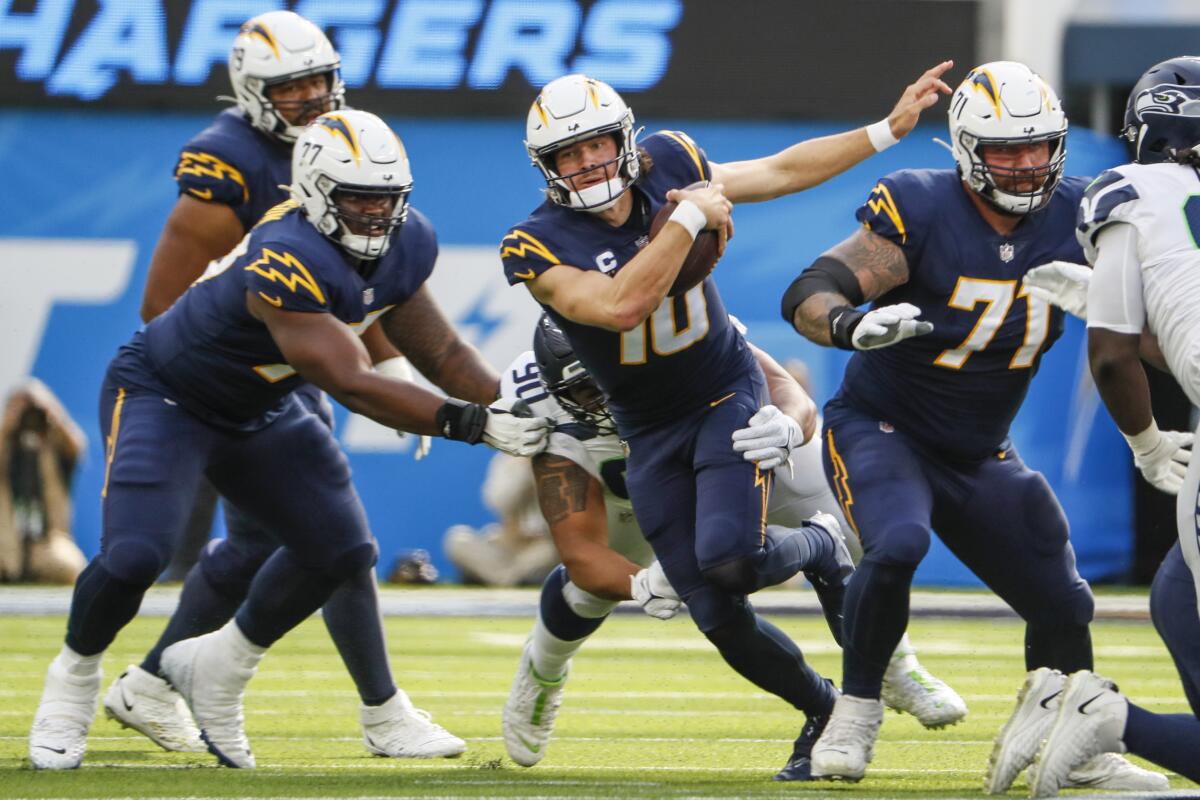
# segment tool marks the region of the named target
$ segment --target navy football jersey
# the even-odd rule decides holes
[[[623,435],[673,418],[716,397],[734,379],[756,366],[745,340],[731,324],[712,278],[681,295],[667,298],[639,328],[623,333],[574,323],[547,306],[546,310],[564,332],[580,359],[608,397],[609,406]],[[665,202],[666,192],[712,177],[705,154],[684,133],[667,131],[648,136],[640,145],[651,162],[629,191],[635,192],[635,208],[626,224],[615,228],[590,213],[577,211],[546,201],[504,237],[500,250],[506,277],[512,285],[531,280],[556,264],[614,274],[647,244],[650,222]]]
[[[269,210],[288,198],[288,190],[279,187],[291,184],[291,146],[268,136],[254,128],[238,109],[232,108],[220,113],[211,125],[192,139],[183,147],[176,166],[175,177],[180,192],[200,200],[228,205],[242,223],[244,230],[248,230]]]
[[[1088,179],[1064,177],[1046,208],[1027,216],[1008,237],[995,232],[974,207],[955,170],[904,170],[882,178],[856,213],[857,219],[869,230],[899,245],[909,261],[909,281],[876,300],[875,307],[907,302],[921,308],[921,318],[934,324],[934,332],[888,347],[855,353],[847,367],[840,395],[933,448],[956,458],[979,459],[1004,448],[1011,422],[1021,404],[1044,352],[1063,332],[1063,311],[1025,293],[1022,281],[1028,269],[1055,260],[1083,263],[1083,254],[1074,236],[1075,214]]]
[[[254,293],[272,305],[291,311],[332,314],[360,334],[384,313],[411,297],[431,274],[437,254],[436,238],[429,220],[413,207],[386,255],[376,263],[368,262],[363,277],[343,250],[311,225],[296,206],[289,200],[267,214],[232,252],[214,264],[170,309],[146,325],[138,343],[156,378],[172,390],[172,398],[211,423],[241,429],[254,429],[267,424],[280,409],[282,398],[304,381],[285,361],[264,323],[250,315],[246,305],[246,293]]]

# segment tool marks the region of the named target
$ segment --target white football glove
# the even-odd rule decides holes
[[[799,422],[782,412],[775,405],[768,404],[759,409],[748,421],[747,426],[732,433],[733,450],[742,453],[745,460],[756,464],[763,471],[771,470],[789,461],[792,450],[804,444],[803,431]]]
[[[1061,308],[1068,313],[1086,321],[1088,294],[1092,272],[1090,268],[1077,264],[1061,261],[1053,261],[1029,270],[1023,279],[1029,295],[1038,298]]]
[[[397,356],[392,358],[383,360],[375,365],[374,369],[379,373],[389,377],[410,382],[415,382],[415,374],[410,364],[404,356]],[[419,435],[414,455],[415,460],[419,461],[426,457],[430,451],[432,443],[432,437],[425,435]],[[398,438],[404,439],[412,434],[397,429]]]
[[[657,619],[666,620],[675,616],[683,603],[667,579],[657,559],[649,566],[630,576],[632,597],[642,608],[645,613]]]
[[[1145,431],[1136,435],[1125,437],[1134,455],[1134,461],[1146,481],[1165,493],[1177,495],[1181,488],[1191,457],[1194,434],[1190,432],[1170,431],[1160,431],[1153,421]]]
[[[500,398],[487,407],[488,415],[482,436],[483,442],[497,450],[519,457],[528,457],[538,454],[546,448],[554,422],[549,417],[532,417],[528,407],[524,402],[510,398]]]
[[[855,350],[869,350],[889,346],[905,339],[930,333],[934,327],[932,323],[916,319],[923,312],[917,307],[908,303],[901,303],[871,310],[864,315],[855,328],[851,338],[851,343]]]

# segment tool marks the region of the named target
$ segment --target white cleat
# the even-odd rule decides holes
[[[1039,750],[1030,777],[1030,797],[1055,797],[1060,789],[1080,785],[1072,782],[1072,778],[1084,778],[1088,788],[1163,790],[1168,784],[1165,776],[1142,769],[1113,754],[1126,751],[1122,738],[1128,713],[1128,703],[1112,682],[1086,670],[1074,673],[1067,680],[1062,693],[1060,707],[1053,724]]]
[[[132,664],[112,685],[106,694],[103,703],[106,716],[122,726],[139,732],[167,751],[180,752],[203,752],[207,750],[195,722],[182,697],[164,680]]]
[[[898,712],[912,714],[926,729],[937,729],[956,724],[965,718],[968,710],[965,702],[957,692],[943,681],[934,676],[918,661],[914,652],[898,649],[889,662],[882,684],[882,699],[886,706]]]
[[[867,764],[873,759],[873,748],[882,723],[884,706],[881,700],[842,695],[837,700],[825,729],[812,750],[812,777],[816,779],[858,781],[864,776]]]
[[[223,766],[252,769],[257,765],[244,732],[243,704],[245,687],[256,671],[261,654],[251,659],[231,648],[226,640],[227,628],[237,624],[231,620],[222,630],[178,642],[166,648],[162,655],[161,666],[163,673],[189,706],[207,748]],[[237,630],[235,636],[243,636]]]
[[[1043,667],[1028,673],[1018,695],[1014,711],[995,738],[984,779],[984,792],[990,794],[1004,793],[1024,768],[1033,762],[1039,746],[1053,724],[1065,680],[1061,672]]]
[[[532,644],[526,643],[502,716],[502,727],[507,752],[516,763],[528,767],[535,765],[543,758],[550,739],[568,673],[566,672],[556,680],[547,680],[536,674],[529,653]]]
[[[374,755],[395,758],[450,758],[460,756],[466,749],[466,742],[432,721],[428,712],[414,707],[404,691],[399,689],[389,700],[378,706],[362,706],[360,713],[364,742],[368,750]]]
[[[72,675],[57,656],[49,666],[42,696],[32,727],[29,740],[29,752],[32,765],[35,769],[62,770],[79,768],[84,756],[88,730],[93,720],[102,679],[99,669],[87,676]]]

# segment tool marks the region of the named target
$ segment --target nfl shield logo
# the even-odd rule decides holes
[[[1013,260],[1015,253],[1014,246],[1010,243],[1005,243],[1000,245],[999,250],[999,256],[1002,262],[1007,263]]]
[[[362,297],[364,306],[370,306],[374,300],[374,288],[372,287],[364,288]]]

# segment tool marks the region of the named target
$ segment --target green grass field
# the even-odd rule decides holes
[[[624,614],[609,621],[576,658],[552,746],[540,766],[524,770],[507,759],[500,736],[500,714],[529,620],[499,618],[389,618],[387,630],[397,680],[435,719],[470,742],[467,755],[455,760],[408,762],[369,757],[359,738],[357,698],[321,623],[312,619],[270,651],[248,692],[247,728],[260,768],[252,773],[220,769],[210,756],[167,753],[98,714],[83,769],[67,773],[38,773],[28,768],[26,738],[47,665],[60,644],[65,622],[61,617],[5,617],[0,624],[0,798],[289,797],[712,797],[798,796],[849,798],[978,796],[991,739],[1009,713],[1023,674],[1023,628],[1016,621],[915,619],[909,631],[925,665],[959,689],[971,708],[966,722],[942,732],[925,731],[913,719],[888,713],[871,770],[862,784],[777,784],[770,777],[786,760],[803,717],[734,675],[685,618],[664,623]],[[1098,669],[1117,680],[1124,691],[1153,711],[1187,711],[1174,668],[1149,622],[1106,622],[1093,627]],[[840,675],[840,659],[820,619],[782,616],[775,620],[800,642],[822,674]],[[128,663],[137,661],[164,624],[160,619],[139,619],[123,632],[105,659],[105,687]],[[1024,794],[1023,778],[1010,794]],[[1173,776],[1173,788],[1190,785]]]

